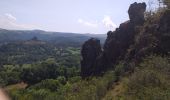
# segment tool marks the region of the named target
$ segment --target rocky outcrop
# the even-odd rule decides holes
[[[113,32],[109,31],[107,34],[107,38],[104,45],[104,49],[103,56],[105,60],[105,64],[108,68],[113,67],[117,62],[118,61],[124,58],[125,54],[126,54],[129,47],[131,45],[134,43],[134,39],[135,35],[139,32],[136,29],[137,26],[139,26],[143,25],[144,21],[144,13],[146,9],[146,4],[144,3],[138,3],[134,2],[136,3],[131,4],[128,11],[130,20],[125,22],[121,24],[120,24],[119,28],[115,29],[117,30]]]
[[[114,69],[114,66],[121,61],[124,61],[124,65],[126,66],[126,71],[133,72],[134,66],[139,63],[142,59],[142,58],[151,54],[161,55],[165,56],[170,55],[170,10],[164,10],[164,11],[147,16],[146,22],[144,17],[144,13],[146,9],[146,4],[144,3],[134,3],[130,5],[128,12],[130,20],[123,23],[114,31],[109,31],[107,34],[107,38],[103,47],[103,51],[101,51],[100,43],[93,39],[88,40],[83,46],[82,51],[83,60],[82,61],[82,76],[86,77],[92,75],[98,75],[105,71],[109,69]],[[132,64],[127,64],[130,63]]]
[[[138,62],[144,57],[147,55],[153,54],[162,55],[166,55],[166,56],[170,54],[170,20],[170,12],[169,10],[165,10],[165,11],[161,13],[161,16],[159,15],[153,15],[149,17],[151,17],[145,24],[145,26],[143,26],[139,34],[135,39],[136,40],[134,45],[133,46],[127,54],[126,56],[126,60],[133,60],[133,62]],[[148,21],[151,19],[155,21]],[[161,17],[157,17],[158,16],[159,16]]]
[[[82,77],[86,77],[92,75],[94,72],[95,74],[95,63],[98,56],[99,58],[99,54],[100,55],[102,51],[101,49],[100,40],[92,38],[90,39],[83,44],[81,52],[82,57],[81,66],[81,75]]]
[[[129,17],[130,18],[130,22],[135,24],[138,25],[136,24],[141,25],[143,24],[145,19],[144,18],[144,13],[146,9],[146,4],[144,3],[138,3],[134,2],[136,3],[131,4],[128,11]]]
[[[159,47],[162,49],[160,50],[164,50],[160,52],[164,52],[166,54],[170,54],[170,10],[168,10],[166,11],[165,12],[161,18],[159,23],[159,27],[158,30],[161,35],[160,37],[158,34],[158,39],[161,41],[157,44],[162,47]],[[164,34],[161,34],[162,33]]]
[[[135,35],[139,32],[136,29],[137,26],[139,26],[143,25],[144,21],[144,13],[146,9],[146,4],[144,3],[138,3],[134,2],[136,3],[131,4],[128,11],[129,15],[130,21],[128,21],[124,23],[120,24],[119,28],[115,29],[117,30],[113,32],[109,31],[107,35],[108,35],[104,46],[104,50],[103,54],[105,58],[108,60],[104,62],[106,62],[105,65],[107,65],[108,68],[113,67],[117,62],[118,61],[124,58],[124,57],[127,52],[127,50],[131,44],[132,45],[134,42]]]
[[[117,28],[115,32],[109,31],[107,34],[107,38],[104,45],[104,50],[105,51],[101,52],[101,48],[99,43],[98,40],[92,39],[91,39],[84,43],[81,54],[82,54],[83,59],[81,63],[81,73],[83,77],[85,77],[91,75],[93,72],[93,74],[97,74],[101,73],[109,68],[113,68],[117,61],[118,61],[123,58],[127,51],[127,50],[132,43],[133,45],[135,34],[137,33],[135,29],[136,25],[137,26],[143,25],[144,21],[144,13],[146,9],[146,4],[144,3],[138,3],[134,2],[136,3],[130,5],[128,12],[129,14],[130,20],[120,24],[119,28]]]

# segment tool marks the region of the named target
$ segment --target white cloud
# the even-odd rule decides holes
[[[78,19],[78,23],[91,27],[96,28],[98,27],[98,23],[96,22],[90,22],[82,20],[83,19]]]
[[[16,21],[17,19],[12,15],[8,13],[5,14],[5,15],[9,20],[13,20]]]
[[[8,29],[21,30],[25,30],[36,29],[37,26],[29,24],[22,24],[17,22],[17,18],[12,15],[12,14],[7,13],[3,15],[0,15],[0,28]]]
[[[102,21],[102,22],[106,28],[110,29],[111,30],[115,30],[117,26],[116,26],[115,22],[114,24],[110,16],[106,15],[105,15]]]
[[[83,23],[83,20],[82,19],[78,19],[79,24],[80,23]]]
[[[106,15],[101,19],[99,19],[95,21],[96,20],[86,21],[81,18],[80,18],[76,21],[81,24],[83,24],[79,27],[82,28],[83,31],[87,33],[91,33],[102,34],[107,33],[107,31],[111,31],[109,30],[114,31],[117,27],[117,25],[112,21],[111,17],[107,15],[106,17]],[[89,27],[84,27],[87,26]]]

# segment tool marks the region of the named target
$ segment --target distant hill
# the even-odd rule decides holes
[[[20,41],[26,41],[32,39],[33,37],[37,37],[38,39],[39,40],[48,42],[61,46],[78,46],[82,45],[82,43],[92,37],[97,38],[101,40],[101,44],[102,42],[103,44],[106,37],[106,34],[86,34],[72,33],[56,32],[50,32],[39,30],[12,30],[0,29],[0,42],[1,44],[4,43]]]
[[[84,42],[92,37],[100,39],[102,44],[104,44],[104,41],[106,37],[106,34],[86,34],[70,33],[54,32],[50,32],[39,30],[30,30],[32,31],[24,30],[12,30],[0,29],[0,64],[18,64],[31,63],[44,60],[49,58],[50,57],[57,58],[58,60],[61,55],[57,53],[61,51],[60,49],[62,48],[64,52],[63,54],[69,50],[68,47],[74,47],[79,49],[83,43]]]

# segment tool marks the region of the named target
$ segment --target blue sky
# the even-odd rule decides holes
[[[0,28],[10,29],[25,30],[39,29],[49,31],[65,32],[86,33],[105,34],[108,30],[113,30],[120,25],[119,24],[129,19],[128,16],[127,11],[129,7],[130,4],[134,2],[146,2],[147,5],[149,0],[0,0]]]

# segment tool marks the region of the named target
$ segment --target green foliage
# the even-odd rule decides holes
[[[123,63],[119,63],[115,68],[115,74],[117,77],[118,80],[118,77],[122,75],[124,72],[125,74],[125,65]]]
[[[41,82],[36,84],[29,88],[38,90],[41,89],[49,89],[51,91],[57,91],[61,85],[62,84],[58,81],[60,80],[49,79],[45,79],[47,80],[42,80]]]
[[[6,85],[13,84],[17,83],[21,81],[19,75],[21,71],[20,66],[6,65],[7,66],[3,66],[0,71],[0,78],[1,82],[0,83],[2,86]]]
[[[63,85],[67,84],[66,83],[66,78],[64,76],[60,76],[56,79]]]
[[[79,77],[80,67],[80,49],[78,48],[74,48],[70,47],[66,48],[62,48],[50,47],[52,45],[46,46],[48,47],[41,46],[37,46],[33,47],[24,45],[19,46],[14,44],[10,44],[4,48],[0,48],[0,54],[2,49],[3,53],[3,54],[0,58],[5,59],[0,61],[0,63],[5,64],[0,67],[0,86],[7,88],[8,91],[13,100],[63,100],[67,100],[67,98],[70,98],[69,95],[72,95],[73,85],[74,84],[81,81],[81,77]],[[26,86],[19,86],[20,82],[25,82]],[[33,51],[29,50],[29,48],[33,49]],[[31,56],[32,57],[27,57],[27,55]],[[10,56],[8,53],[11,52]],[[39,55],[40,53],[41,57],[37,55]],[[36,57],[39,58],[35,60]],[[66,93],[68,95],[65,97]],[[52,55],[49,54],[51,53]],[[26,61],[31,61],[29,62]],[[9,84],[14,84],[12,85]]]
[[[170,63],[168,59],[166,58],[159,57],[155,56],[151,56],[147,58],[146,58],[143,63],[141,63],[139,67],[136,69],[135,73],[131,76],[124,82],[126,87],[126,91],[123,96],[129,100],[169,100],[170,98],[170,77],[169,79],[170,71],[169,73],[170,67]]]
[[[50,78],[56,78],[58,76],[58,72],[57,71],[58,65],[56,63],[52,62],[41,62],[43,63],[35,64],[30,67],[23,68],[23,70],[21,74],[21,79],[25,82],[29,84],[33,84],[45,79]]]
[[[77,48],[69,47],[58,47],[57,45],[51,44],[37,44],[35,45],[33,44],[29,45],[24,43],[26,42],[20,43],[20,42],[18,43],[10,43],[2,45],[0,45],[0,64],[4,65],[19,64],[29,64],[43,61],[50,58],[54,58],[59,64],[64,66],[71,67],[73,66],[78,67],[80,66],[80,50],[77,46]]]
[[[60,76],[63,77],[65,77],[66,78],[59,81],[63,81],[63,84],[67,83],[65,81],[69,78],[79,75],[80,69],[80,59],[79,48],[72,48],[70,47],[61,49],[53,47],[55,48],[53,52],[55,57],[50,57],[50,54],[47,54],[48,56],[44,53],[40,53],[38,48],[39,47],[35,47],[33,51],[45,56],[47,59],[42,61],[39,58],[39,61],[31,64],[22,64],[24,63],[28,63],[24,61],[21,64],[16,61],[17,59],[11,60],[12,61],[5,60],[5,61],[14,63],[18,63],[17,64],[9,65],[5,65],[0,67],[0,85],[3,86],[4,86],[21,82],[23,81],[31,85],[39,82],[45,79],[55,79]],[[33,55],[29,52],[32,52],[32,50],[27,49],[29,47],[18,47],[19,49],[16,48],[15,46],[12,48],[11,49],[9,45],[8,49],[10,48],[11,50],[5,50],[7,51],[3,54],[11,52],[12,57],[13,56],[18,55],[18,53],[20,53],[26,55],[25,53],[27,53],[33,57],[37,57],[36,53]],[[7,55],[2,55],[0,58],[3,57],[6,59],[10,59],[11,56]],[[47,52],[51,52],[48,50],[52,49],[51,47],[49,48],[45,48],[48,49]],[[13,50],[14,49],[19,50],[19,51],[10,51]],[[59,53],[54,53],[55,51],[59,51]],[[24,59],[27,58],[28,57],[24,56],[23,55]],[[2,65],[4,63],[6,63],[2,61]],[[18,59],[22,59],[23,61],[22,57]],[[45,49],[43,46],[41,47]],[[20,52],[20,48],[21,50],[21,52]],[[31,59],[33,58],[28,58]],[[1,49],[0,51],[1,53]]]
[[[79,74],[79,69],[78,71],[76,67],[70,67],[72,68],[67,68],[67,71],[66,76],[68,77],[72,77],[80,75]]]
[[[48,79],[41,81],[41,82],[31,86],[24,90],[19,90],[11,91],[10,93],[14,100],[98,100],[102,98],[105,94],[110,86],[114,81],[115,80],[113,72],[108,72],[102,77],[97,77],[99,78],[94,77],[87,80],[82,80],[78,77],[75,77],[70,80],[75,80],[70,83],[70,81],[63,85],[62,83],[63,79],[63,77],[58,77],[58,79],[56,80],[52,79]]]
[[[37,74],[35,73],[31,75],[38,75],[39,79],[40,77],[44,78],[44,79],[37,81],[36,80],[36,84],[30,86],[25,89],[19,89],[15,88],[10,90],[9,93],[13,100],[99,100],[103,98],[116,80],[118,79],[116,78],[120,76],[125,73],[126,68],[123,63],[119,63],[116,67],[114,72],[109,72],[105,73],[105,75],[101,77],[92,77],[83,81],[80,76],[75,76],[66,78],[63,76],[59,76],[61,75],[56,76],[55,79],[47,79],[43,77],[46,76],[40,73]],[[143,62],[137,66],[136,67],[135,72],[127,78],[126,77],[123,81],[123,87],[121,88],[124,92],[120,94],[115,98],[126,100],[169,100],[170,98],[170,77],[169,79],[170,71],[169,73],[170,67],[170,62],[168,58],[164,57],[165,58],[158,56],[150,56],[143,60]],[[44,62],[31,65],[25,65],[21,66],[23,72],[25,68],[30,70],[32,74],[32,68],[36,68],[33,70],[37,71],[41,71],[46,74],[50,73],[51,71],[55,70],[59,72],[56,73],[63,73],[67,74],[67,69],[67,68],[62,67],[58,67],[54,60],[55,59],[49,59],[45,61]],[[10,72],[10,70],[17,71],[14,66],[4,66],[3,70],[7,71],[6,70]],[[31,78],[37,78],[37,76],[29,76],[29,74],[27,75]],[[56,66],[55,69],[53,69],[53,65]],[[52,70],[45,68],[47,67],[52,69]],[[63,68],[66,71],[62,72]],[[16,68],[18,67],[18,70],[20,67],[16,66]],[[108,95],[107,97],[112,97]]]
[[[68,82],[69,80],[69,83],[75,83],[81,80],[81,77],[80,76],[77,76],[69,78]]]

